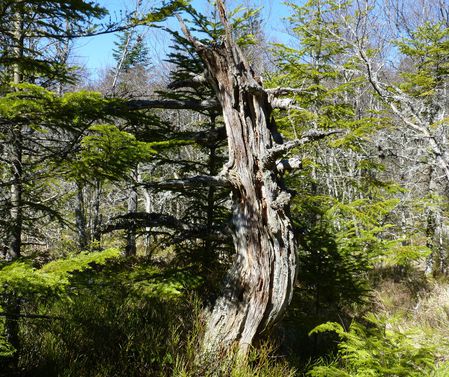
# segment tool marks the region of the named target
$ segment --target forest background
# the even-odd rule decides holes
[[[448,253],[449,234],[448,203],[449,165],[448,135],[449,7],[445,0],[330,1],[285,2],[286,19],[266,22],[264,11],[251,2],[214,3],[201,7],[180,0],[156,4],[138,0],[131,9],[111,15],[92,1],[3,1],[0,5],[0,256],[0,376],[79,376],[448,376],[449,372],[447,323],[449,314]],[[245,271],[240,249],[251,248],[252,229],[244,229],[238,207],[249,201],[231,182],[247,176],[231,177],[230,163],[241,151],[233,147],[226,104],[209,57],[222,53],[242,60],[226,68],[240,79],[247,73],[252,81],[233,87],[241,107],[246,98],[261,98],[269,140],[270,162],[255,180],[275,182],[278,196],[269,206],[279,221],[259,229],[260,237],[276,228],[269,268],[282,262],[282,232],[293,234],[298,247],[290,261],[296,289],[271,283],[279,277],[265,277],[264,260]],[[214,315],[237,320],[242,307],[263,319],[273,313],[252,301],[259,291],[244,274],[256,272],[270,283],[269,295],[283,295],[286,304],[273,321],[231,326],[213,324]],[[77,62],[76,46],[105,34],[114,36],[113,65],[90,76]],[[172,40],[164,62],[155,53],[152,29]],[[271,40],[269,30],[282,24],[290,37]],[[288,218],[286,229],[275,227]]]

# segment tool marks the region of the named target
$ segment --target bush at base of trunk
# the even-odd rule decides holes
[[[267,346],[251,352],[251,356],[244,363],[231,355],[220,360],[219,364],[199,366],[196,362],[204,329],[201,303],[194,292],[200,287],[202,282],[190,267],[155,266],[154,262],[137,259],[123,259],[119,258],[106,265],[72,275],[67,297],[57,297],[40,304],[28,303],[27,310],[40,310],[53,319],[22,319],[20,332],[22,344],[20,359],[21,375],[33,377],[73,376],[80,377],[213,376],[293,376],[286,363],[270,356]]]

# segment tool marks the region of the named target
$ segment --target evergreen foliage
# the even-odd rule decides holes
[[[141,35],[137,35],[132,31],[125,31],[124,33],[119,35],[119,40],[114,43],[116,47],[113,51],[113,57],[122,70],[127,71],[137,66],[147,66],[149,63],[149,50],[144,44],[143,38]]]
[[[401,90],[414,97],[426,98],[438,94],[438,89],[441,89],[448,77],[449,71],[447,57],[449,49],[449,32],[447,26],[441,22],[433,23],[428,22],[420,26],[411,34],[410,38],[405,38],[396,42],[400,52],[407,57],[413,62],[414,66],[411,71],[405,71],[401,73],[403,81],[400,86]]]
[[[92,264],[99,265],[104,264],[110,259],[119,256],[119,249],[109,249],[96,253],[81,253],[66,259],[53,261],[39,268],[33,267],[30,261],[16,261],[1,267],[0,272],[0,296],[3,302],[7,301],[9,296],[19,297],[23,301],[45,302],[50,298],[66,299],[67,289],[69,286],[73,272],[81,271],[92,268]],[[4,332],[4,323],[0,323],[0,345],[2,352],[0,356],[8,356],[17,351],[7,341],[3,336]],[[3,303],[0,301],[0,314],[5,313],[6,317],[13,314],[4,311]]]
[[[429,253],[428,246],[405,241],[412,237],[409,233],[398,236],[401,230],[393,215],[406,191],[384,174],[385,168],[382,159],[378,158],[375,143],[377,132],[391,129],[391,122],[386,111],[379,111],[379,103],[366,95],[368,81],[359,69],[358,57],[353,54],[351,41],[345,42],[347,30],[339,17],[352,8],[350,2],[312,1],[300,5],[289,3],[293,14],[289,18],[298,47],[275,45],[274,53],[278,60],[279,70],[270,76],[269,86],[294,88],[296,107],[279,113],[276,120],[278,128],[284,136],[297,137],[308,130],[335,128],[347,130],[344,136],[325,144],[309,145],[298,150],[295,155],[301,159],[301,170],[290,174],[286,180],[296,193],[292,208],[292,214],[298,233],[298,240],[301,247],[297,287],[292,309],[288,312],[284,326],[296,335],[287,337],[286,346],[298,351],[302,358],[316,357],[332,350],[335,339],[332,335],[315,332],[308,336],[309,331],[322,322],[331,321],[351,322],[353,316],[364,312],[369,306],[371,285],[368,272],[382,264],[406,267],[424,260]]]
[[[307,374],[314,377],[327,376],[345,376],[349,377],[356,376],[413,376],[436,375],[436,345],[426,339],[426,334],[417,328],[406,331],[393,327],[382,319],[377,318],[372,315],[366,318],[368,324],[364,325],[353,322],[347,331],[339,323],[325,323],[314,329],[311,333],[334,331],[341,339],[338,348],[338,361],[327,365],[317,365]]]
[[[357,1],[309,0],[302,4],[287,2],[292,14],[287,20],[295,42],[288,45],[272,44],[270,69],[261,63],[264,43],[264,26],[260,10],[239,6],[227,12],[234,39],[265,82],[277,100],[294,100],[274,111],[274,120],[282,138],[297,139],[314,130],[341,130],[337,137],[300,145],[280,157],[300,160],[300,169],[282,172],[293,197],[291,213],[300,249],[297,287],[283,322],[271,332],[264,329],[245,361],[234,352],[212,359],[199,359],[205,316],[232,256],[230,188],[204,185],[188,186],[189,178],[219,175],[226,158],[223,116],[219,108],[136,110],[135,103],[187,104],[213,102],[215,95],[202,62],[191,42],[176,31],[168,30],[174,43],[168,56],[170,85],[148,81],[149,52],[139,31],[183,10],[190,32],[209,49],[218,49],[226,31],[215,13],[206,16],[185,1],[169,1],[145,15],[127,14],[114,48],[118,87],[106,90],[112,98],[95,91],[72,91],[77,80],[76,69],[67,64],[72,37],[115,29],[113,24],[95,24],[107,11],[91,1],[4,1],[0,5],[0,258],[0,375],[55,376],[350,376],[447,376],[447,337],[449,252],[447,146],[447,107],[449,33],[446,9],[416,13],[413,20],[404,19],[405,8],[398,6],[389,15],[375,3],[364,8]],[[138,93],[125,75],[131,75],[151,86]],[[20,252],[10,258],[11,234],[18,236]],[[396,34],[391,43],[374,35],[368,25],[378,32]]]
[[[124,176],[140,162],[151,159],[152,155],[156,154],[156,150],[152,148],[151,143],[140,142],[136,140],[135,136],[127,132],[121,131],[114,125],[109,125],[105,124],[92,126],[88,128],[89,133],[81,140],[79,152],[73,163],[74,175],[79,179],[88,181],[94,177],[97,179],[102,178],[107,178],[111,180],[117,180]]]
[[[180,190],[176,193],[178,200],[185,202],[184,215],[180,218],[184,222],[193,225],[191,233],[181,232],[180,241],[175,247],[181,260],[199,263],[211,277],[210,282],[217,279],[216,273],[224,268],[217,263],[219,258],[228,258],[230,253],[230,246],[231,240],[219,236],[227,233],[226,229],[230,216],[230,212],[227,204],[230,190],[217,187],[206,188],[193,188],[189,190]],[[221,136],[219,131],[223,124],[216,109],[212,109],[190,114],[184,114],[188,126],[173,130],[173,138],[183,139],[201,131],[205,136],[185,152],[179,150],[170,152],[163,163],[175,164],[182,175],[217,175],[225,160],[224,152],[225,138]],[[193,77],[203,75],[205,67],[189,42],[177,32],[170,32],[173,39],[173,45],[167,59],[173,66],[170,76],[170,81],[174,86],[172,90],[161,92],[162,96],[169,99],[203,101],[213,97],[213,90],[207,82],[191,83]],[[192,7],[188,7],[188,12],[192,17],[192,28],[205,38],[212,38],[217,39],[222,33],[219,23],[203,15]],[[177,161],[172,161],[175,155],[179,156]],[[192,242],[192,235],[197,241]]]
[[[0,5],[0,13],[2,17],[2,22],[0,26],[0,33],[4,48],[0,52],[0,74],[2,86],[12,80],[12,67],[17,64],[27,81],[41,82],[45,85],[52,83],[64,81],[74,82],[74,72],[57,56],[57,46],[59,42],[67,41],[70,35],[81,35],[95,32],[97,27],[93,21],[106,15],[107,11],[96,3],[91,1],[63,1],[57,0],[44,2],[33,0],[27,1],[5,0]],[[15,56],[14,49],[18,47],[20,41],[15,40],[14,31],[14,25],[19,14],[21,18],[22,29],[27,31],[22,38],[33,38],[33,43],[26,44],[19,56]]]

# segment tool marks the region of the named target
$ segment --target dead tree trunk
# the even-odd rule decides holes
[[[14,261],[21,257],[22,251],[23,214],[23,128],[21,124],[11,124],[9,156],[12,176],[12,182],[10,190],[10,227],[8,237],[8,246],[6,259],[10,261]],[[5,369],[13,371],[17,369],[20,351],[19,322],[16,316],[20,311],[20,299],[13,291],[5,301],[4,310],[8,315],[5,321],[4,328],[6,341],[14,348],[14,353],[3,360]],[[13,33],[14,47],[13,46],[14,55],[17,61],[13,68],[13,76],[15,85],[22,83],[23,79],[22,69],[19,62],[23,56],[24,46],[24,38],[23,17],[20,12],[16,12],[15,16]]]
[[[218,299],[208,319],[204,343],[205,352],[215,353],[236,346],[241,354],[245,354],[256,336],[279,320],[291,299],[296,273],[296,251],[294,233],[289,214],[290,196],[283,187],[282,180],[276,169],[276,157],[273,146],[271,113],[272,109],[267,92],[263,89],[261,81],[255,74],[232,39],[222,1],[218,1],[221,18],[226,30],[224,42],[213,47],[206,46],[193,39],[183,24],[183,31],[193,44],[206,65],[210,81],[221,105],[228,138],[229,160],[222,173],[232,186],[235,261],[229,272],[223,294]]]
[[[81,250],[86,250],[88,245],[88,237],[86,229],[86,215],[85,210],[84,189],[84,185],[80,182],[76,183],[77,196],[75,212],[76,223],[78,247]]]
[[[93,200],[91,212],[91,246],[95,249],[100,249],[101,245],[101,228],[102,216],[100,212],[100,206],[102,191],[102,182],[97,178],[94,183],[93,192]]]
[[[137,253],[136,237],[137,239],[136,232],[137,228],[135,219],[131,219],[129,227],[126,232],[126,241],[125,256],[135,256]],[[131,184],[128,200],[128,214],[136,214],[138,207],[138,196],[137,187],[135,182],[138,182],[138,169],[137,166],[133,172],[133,181]]]

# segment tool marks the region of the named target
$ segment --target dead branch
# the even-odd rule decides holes
[[[159,213],[136,212],[132,212],[123,215],[117,216],[109,220],[107,224],[102,228],[101,233],[108,233],[117,230],[128,229],[131,227],[143,228],[148,227],[164,227],[174,229],[187,229],[187,225],[183,223],[173,216]]]
[[[155,108],[164,109],[185,109],[198,111],[213,110],[220,111],[220,107],[216,99],[211,99],[199,101],[191,100],[158,99],[148,100],[131,100],[127,102],[127,105],[130,110],[157,109]]]
[[[315,141],[319,140],[331,135],[335,134],[339,134],[345,132],[344,130],[337,129],[335,130],[324,131],[318,130],[311,130],[306,133],[299,139],[293,140],[286,143],[282,145],[278,145],[271,148],[269,151],[268,163],[277,157],[278,157],[292,149],[306,144]]]
[[[293,110],[291,109],[298,110],[303,110],[305,109],[301,107],[296,105],[295,100],[291,98],[276,98],[270,95],[269,96],[269,100],[270,104],[273,109],[288,110]]]
[[[299,169],[303,168],[302,167],[302,159],[298,157],[292,157],[292,158],[279,161],[276,165],[276,168],[278,172],[282,174],[287,171],[291,171]]]
[[[305,92],[303,89],[286,87],[279,87],[277,88],[273,88],[265,89],[268,94],[275,97],[283,95],[292,94],[304,94]]]
[[[169,180],[161,182],[145,182],[140,184],[140,185],[150,189],[159,190],[175,190],[173,191],[202,187],[217,186],[222,187],[226,187],[230,185],[228,181],[224,177],[220,175],[221,176],[198,176],[181,179],[177,179]]]

